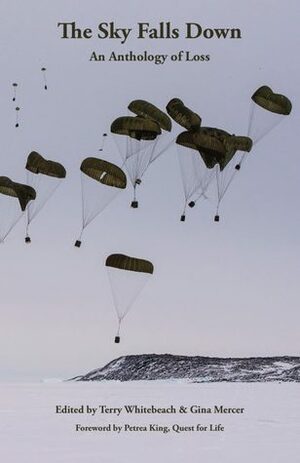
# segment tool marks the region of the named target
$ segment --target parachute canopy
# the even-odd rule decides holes
[[[66,177],[66,171],[62,164],[54,161],[44,159],[38,152],[32,151],[27,158],[26,169],[31,172],[35,174],[41,174],[61,179]]]
[[[15,197],[19,200],[19,203],[22,211],[24,211],[27,205],[30,201],[35,199],[36,195],[34,188],[24,184],[14,182],[7,177],[1,176],[0,179],[0,193],[8,196]]]
[[[184,105],[184,104],[179,98],[175,98],[170,100],[166,108],[168,113],[174,121],[180,125],[187,130],[196,130],[200,127],[201,123],[201,119],[199,115],[194,112]]]
[[[142,259],[132,257],[121,254],[113,254],[107,257],[105,265],[108,267],[116,268],[122,270],[144,273],[153,274],[154,269],[153,264],[149,261]]]
[[[176,143],[182,146],[188,147],[197,150],[200,154],[207,168],[212,168],[217,164],[215,163],[221,162],[222,157],[224,157],[226,152],[226,148],[224,144],[210,129],[202,128],[195,132],[184,132],[180,134],[177,138]]]
[[[138,116],[134,117],[130,116],[118,117],[120,118],[115,119],[111,125],[111,132],[120,135],[125,135],[138,140],[155,140],[157,136],[161,134],[161,130],[158,123],[150,119],[146,119]]]
[[[292,104],[290,100],[285,96],[281,94],[274,93],[270,87],[266,86],[261,86],[263,87],[258,88],[252,96],[252,100],[259,106],[268,111],[278,114],[285,115],[290,115],[292,108]]]
[[[91,178],[101,183],[101,184],[121,189],[125,189],[127,182],[126,176],[122,169],[118,167],[118,166],[107,161],[96,158],[90,157],[85,159],[82,163],[80,168],[82,172]]]
[[[178,144],[198,151],[200,154],[207,168],[212,169],[216,164],[220,164],[220,168],[222,171],[238,150],[246,151],[250,151],[252,147],[252,142],[250,138],[246,137],[239,137],[232,135],[225,131],[217,128],[201,127],[196,131],[192,132],[187,131],[178,135],[176,142]]]
[[[170,132],[172,128],[172,123],[170,117],[165,113],[151,103],[144,100],[134,100],[128,105],[128,109],[134,113],[138,116],[155,121],[160,127],[162,129]]]
[[[150,279],[154,271],[153,264],[149,261],[143,259],[132,257],[122,254],[113,254],[108,256],[105,263],[109,278],[113,296],[114,306],[118,320],[118,327],[115,339],[116,344],[120,342],[120,330],[122,321],[130,310],[136,299],[149,279]]]

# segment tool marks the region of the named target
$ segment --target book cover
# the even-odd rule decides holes
[[[239,1],[235,0],[137,1],[1,0],[1,59],[0,255],[1,266],[0,383],[0,453],[3,463],[135,462],[203,460],[210,462],[297,462],[299,452],[300,411],[299,302],[299,155],[298,151],[299,95],[299,6],[296,0]]]

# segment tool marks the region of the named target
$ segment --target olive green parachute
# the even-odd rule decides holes
[[[180,125],[187,130],[196,130],[200,127],[201,123],[201,119],[199,115],[188,108],[184,104],[180,99],[176,98],[170,100],[166,108],[168,113],[174,121]]]
[[[153,264],[147,260],[129,256],[122,254],[111,254],[106,259],[105,265],[106,267],[112,291],[114,306],[118,320],[118,326],[115,340],[116,344],[120,342],[120,332],[121,324],[124,318],[130,310],[140,292],[152,276],[154,269]]]
[[[205,164],[208,169],[212,169],[217,163],[221,161],[221,156],[225,156],[225,148],[223,144],[216,138],[208,137],[206,135],[195,132],[191,132],[187,131],[178,135],[176,142],[179,145],[189,148],[193,149],[199,152]]]
[[[250,138],[246,137],[240,137],[232,135],[225,131],[220,129],[207,127],[200,127],[197,131],[191,132],[187,131],[180,134],[177,138],[176,143],[182,146],[197,150],[200,154],[207,168],[209,169],[213,168],[216,164],[220,164],[220,169],[223,170],[238,150],[250,152],[252,146],[252,142]]]
[[[63,165],[57,162],[49,160],[44,159],[38,152],[32,151],[27,158],[26,169],[31,172],[35,174],[41,174],[61,179],[66,177],[66,171]]]
[[[172,122],[169,116],[151,103],[144,100],[134,100],[128,105],[128,109],[134,113],[138,116],[148,119],[152,120],[159,124],[160,128],[169,132],[171,131],[172,127]]]
[[[171,144],[172,140],[166,143],[165,142],[170,134],[171,126],[171,121],[167,115],[150,103],[140,100],[134,100],[129,105],[129,109],[138,114],[136,117],[128,116],[120,117],[114,120],[111,125],[111,130],[115,142],[123,161],[123,165],[127,172],[131,183],[133,187],[133,199],[131,203],[131,207],[138,208],[139,203],[137,199],[137,186],[141,185],[143,176],[149,167]]]
[[[90,157],[85,159],[82,163],[80,168],[82,172],[91,178],[105,185],[122,189],[126,188],[127,181],[126,176],[122,169],[115,165],[107,161],[96,158]]]
[[[237,151],[250,152],[252,148],[253,143],[250,137],[230,135],[227,139],[224,139],[224,144],[226,148],[225,154],[222,158],[219,163],[221,172],[227,166],[236,153]]]
[[[285,115],[290,115],[292,108],[292,104],[290,100],[285,96],[281,94],[274,93],[270,87],[266,86],[261,86],[263,87],[258,88],[252,96],[252,100],[259,106],[268,111],[278,114]]]
[[[27,158],[27,162],[25,167],[27,171],[27,183],[37,191],[37,199],[32,203],[30,203],[27,209],[26,220],[26,233],[25,242],[30,244],[31,240],[29,234],[29,228],[32,221],[37,216],[63,180],[66,176],[66,171],[63,165],[55,161],[45,159],[42,155],[35,151],[32,151]]]
[[[192,131],[186,131],[179,134],[176,140],[177,145],[197,151],[200,155],[203,162],[196,158],[190,150],[179,151],[179,159],[184,190],[185,200],[184,208],[181,217],[181,221],[185,221],[186,206],[194,207],[199,198],[206,197],[206,193],[214,175],[216,175],[218,196],[218,206],[228,187],[232,180],[233,176],[231,172],[226,167],[230,164],[229,169],[231,171],[233,163],[229,163],[238,151],[250,152],[252,145],[252,141],[249,137],[235,136],[219,128],[205,127],[200,127],[196,130]]]
[[[113,254],[107,257],[105,265],[108,267],[116,268],[122,270],[126,270],[136,272],[140,272],[144,273],[153,274],[154,269],[153,264],[149,261],[143,259],[137,258],[132,257],[121,254]]]
[[[126,188],[127,182],[126,176],[122,169],[116,165],[104,160],[92,157],[90,157],[83,160],[80,167],[81,173],[82,205],[82,220],[81,231],[79,236],[74,245],[79,248],[81,245],[81,239],[85,229],[108,205],[120,192]]]
[[[232,135],[231,138],[231,142],[236,150],[239,151],[250,152],[253,146],[253,142],[251,139],[251,138],[244,136],[238,136]]]
[[[139,116],[134,117],[130,116],[118,117],[120,118],[115,119],[111,125],[111,132],[115,134],[128,136],[134,139],[139,140],[155,140],[157,136],[161,134],[161,130],[159,124],[153,120],[144,118]]]
[[[0,192],[1,194],[17,198],[19,202],[22,211],[25,210],[28,203],[36,198],[36,193],[33,187],[23,184],[14,182],[7,177],[1,176],[0,179]]]

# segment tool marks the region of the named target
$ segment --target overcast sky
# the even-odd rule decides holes
[[[67,178],[32,224],[32,245],[24,245],[24,222],[20,222],[0,248],[1,271],[0,379],[37,379],[47,377],[66,377],[87,372],[123,354],[157,353],[222,356],[299,355],[299,250],[300,198],[298,133],[299,129],[299,1],[188,0],[175,4],[171,0],[156,2],[136,0],[100,2],[96,0],[78,1],[2,0],[0,40],[1,150],[0,173],[18,181],[26,181],[24,166],[29,151],[36,150],[47,158],[62,162],[67,170]],[[80,230],[81,202],[79,165],[86,156],[98,156],[102,131],[108,131],[113,118],[127,113],[127,104],[136,97],[149,100],[163,109],[171,98],[178,97],[200,114],[204,125],[220,127],[237,134],[246,134],[252,92],[264,83],[289,96],[293,103],[293,113],[256,146],[223,201],[220,224],[213,223],[214,207],[213,196],[196,206],[184,224],[178,222],[184,198],[175,144],[151,166],[140,189],[140,209],[129,208],[132,192],[130,186],[88,227],[82,249],[74,249],[73,244]],[[103,264],[106,256],[115,251],[150,259],[156,271],[124,322],[121,345],[113,344],[117,321],[107,275]],[[73,20],[96,31],[98,23],[114,21],[119,27],[135,27],[138,21],[150,22],[154,28],[161,21],[169,21],[183,33],[177,40],[138,40],[131,36],[123,46],[116,40],[61,40],[57,22]],[[106,54],[131,51],[170,54],[182,50],[211,55],[211,62],[165,64],[89,62],[91,51]],[[185,40],[183,34],[185,22],[196,22],[205,27],[240,27],[243,36],[242,40]],[[11,82],[19,82],[20,128],[14,129],[15,115]],[[109,141],[103,156],[120,165],[121,160],[113,143]],[[47,67],[48,91],[43,90],[41,66]]]

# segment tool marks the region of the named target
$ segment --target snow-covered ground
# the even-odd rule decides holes
[[[265,383],[259,384],[229,383],[197,384],[178,382],[119,382],[60,383],[50,382],[37,384],[13,383],[0,385],[0,461],[7,463],[69,463],[124,463],[149,462],[180,463],[184,462],[227,463],[300,462],[300,396],[299,383]],[[217,406],[245,408],[244,413],[236,414],[141,414],[130,415],[123,410],[120,415],[101,414],[99,408],[94,416],[83,414],[56,414],[56,405],[67,405],[74,407],[88,406],[96,408],[100,405],[117,408],[132,404],[147,406],[166,407],[172,405],[178,410],[180,406],[186,406],[188,411],[190,406],[197,405],[207,408]],[[225,431],[196,431],[188,430],[178,433],[171,429],[174,424],[196,429],[198,424],[205,426],[221,424]],[[117,425],[124,427],[120,433],[112,431],[75,431],[76,424],[88,427],[97,427]],[[171,432],[151,431],[124,431],[125,426],[147,426],[151,424],[169,428]]]

